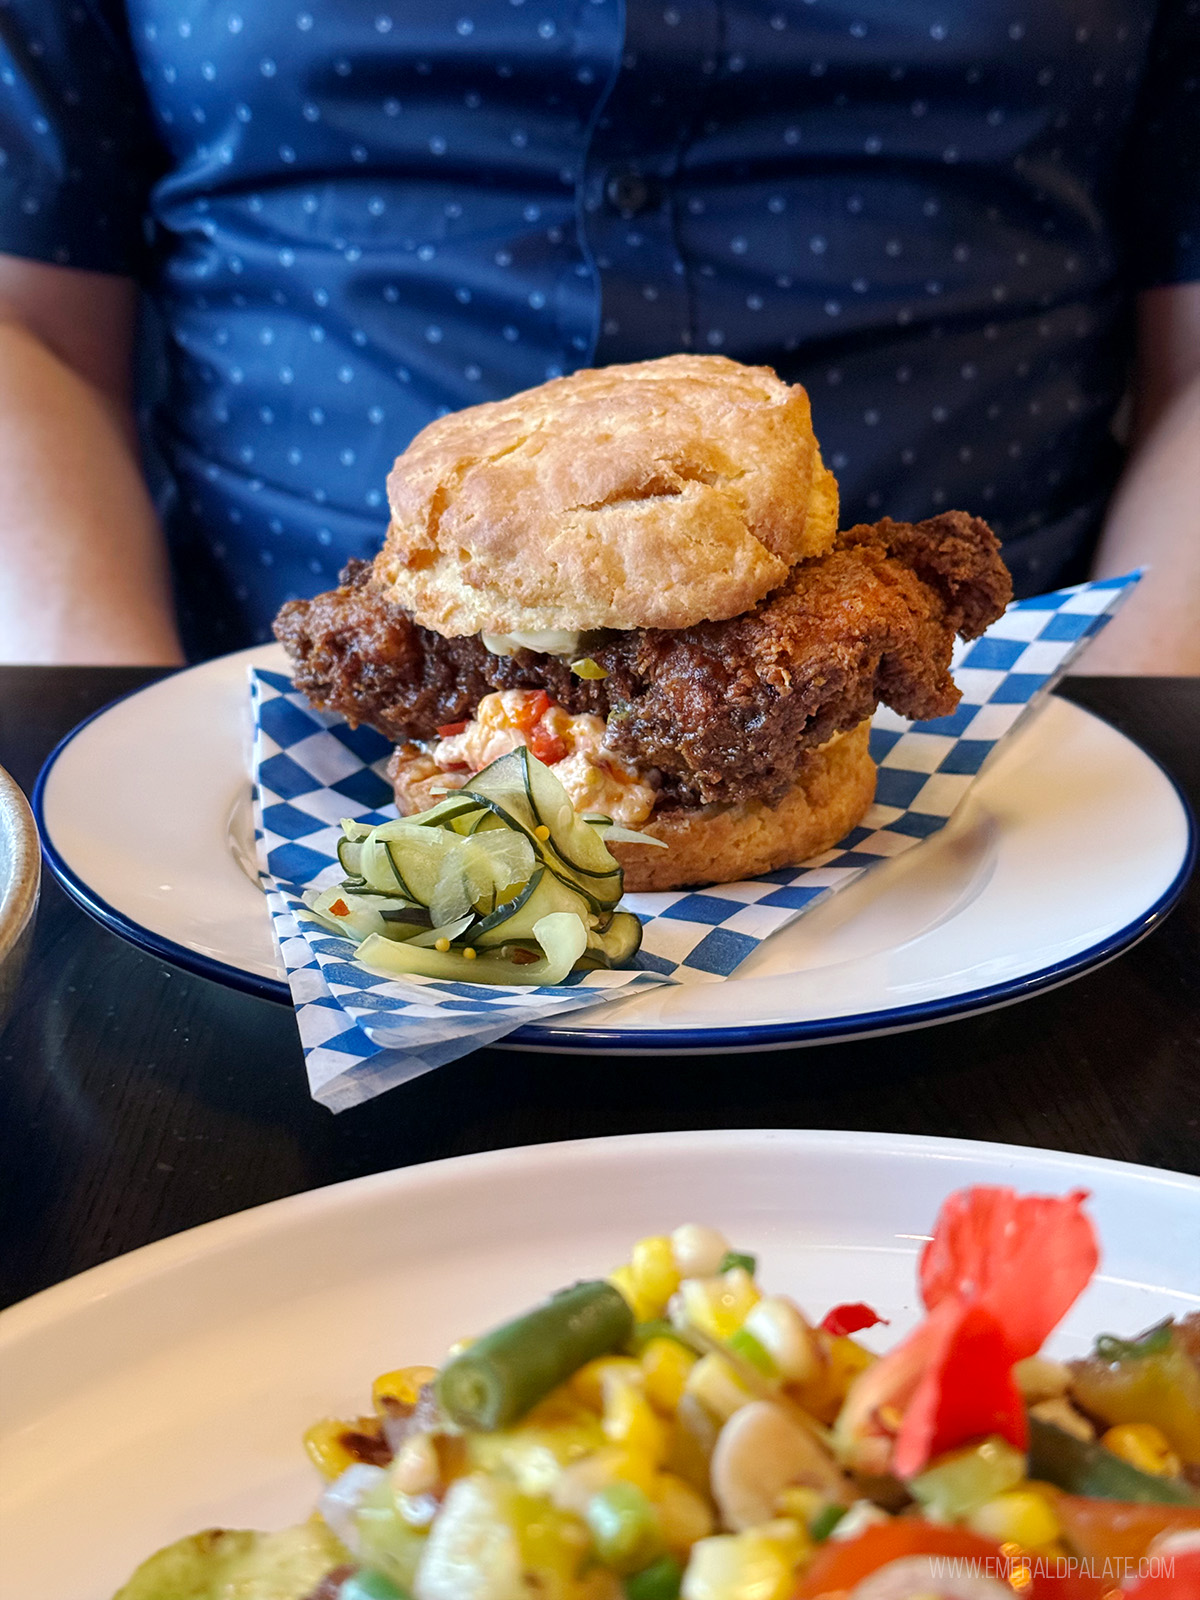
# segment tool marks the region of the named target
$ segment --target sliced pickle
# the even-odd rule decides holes
[[[428,915],[424,908],[403,906],[394,898],[380,895],[358,894],[339,885],[317,893],[310,891],[306,899],[309,910],[322,924],[341,936],[360,941],[372,935],[394,938],[406,938],[428,926]],[[336,915],[329,908],[338,902],[346,907],[345,915]]]
[[[582,956],[587,944],[587,929],[575,912],[554,912],[540,918],[531,931],[542,952],[540,959],[520,964],[499,954],[486,953],[473,959],[456,949],[443,952],[371,936],[361,947],[357,955],[365,964],[385,972],[423,976],[439,980],[504,985],[536,986],[561,984]]]
[[[615,912],[604,929],[593,929],[589,935],[587,948],[579,964],[585,967],[612,968],[627,962],[636,954],[642,944],[642,925],[637,916],[629,912]]]
[[[512,899],[498,906],[495,912],[481,921],[472,932],[471,942],[479,949],[494,948],[533,937],[536,923],[544,916],[562,912],[569,913],[579,918],[585,930],[585,943],[590,908],[575,888],[566,883],[545,867],[539,867],[527,885]]]

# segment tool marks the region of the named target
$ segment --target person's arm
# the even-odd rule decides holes
[[[172,606],[164,541],[141,473],[130,394],[136,291],[129,279],[0,255],[0,662],[178,664],[182,657]]]
[[[1150,568],[1132,597],[1081,660],[1080,670],[1089,674],[1200,674],[1200,282],[1149,289],[1139,299],[1133,450],[1111,504],[1093,576],[1114,576],[1142,564]]]

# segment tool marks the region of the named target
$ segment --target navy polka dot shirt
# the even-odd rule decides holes
[[[193,655],[263,639],[281,602],[330,586],[347,557],[374,553],[386,525],[385,478],[394,457],[432,417],[580,367],[698,349],[769,364],[810,390],[818,436],[842,487],[844,519],[923,516],[957,505],[990,518],[1025,593],[1080,573],[1120,461],[1111,428],[1127,378],[1129,307],[1136,288],[1200,277],[1200,0],[472,0],[0,0],[0,250],[139,279],[163,327],[164,377],[152,419],[182,613]]]

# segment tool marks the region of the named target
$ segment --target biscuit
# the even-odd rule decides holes
[[[758,800],[655,812],[638,829],[668,844],[666,851],[627,844],[611,844],[610,849],[623,866],[625,892],[656,891],[698,884],[732,882],[800,863],[836,845],[862,818],[873,800],[877,772],[869,753],[869,721],[865,721],[844,735],[836,736],[806,759],[796,783],[775,806]]]
[[[424,626],[447,636],[550,630],[679,628],[746,612],[781,583],[794,563],[826,553],[834,542],[838,512],[837,483],[821,461],[805,390],[785,384],[769,368],[751,368],[719,356],[678,355],[641,363],[580,371],[502,401],[485,403],[433,421],[398,459],[388,481],[392,526],[373,570],[386,595]]]

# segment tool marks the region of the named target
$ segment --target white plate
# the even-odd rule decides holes
[[[304,1428],[321,1416],[358,1414],[376,1373],[415,1361],[439,1362],[450,1342],[522,1308],[565,1282],[610,1270],[637,1237],[690,1219],[709,1221],[761,1257],[765,1282],[792,1293],[817,1317],[839,1301],[866,1299],[893,1321],[877,1348],[894,1341],[915,1319],[915,1255],[946,1193],[972,1182],[1002,1183],[1040,1193],[1087,1187],[1104,1250],[1102,1270],[1052,1342],[1058,1354],[1080,1354],[1100,1330],[1135,1332],[1164,1315],[1200,1308],[1195,1266],[1200,1254],[1200,1180],[1143,1168],[997,1145],[867,1134],[784,1131],[668,1134],[551,1145],[468,1157],[363,1179],[278,1202],[147,1247],[48,1291],[0,1317],[0,1451],[6,1463],[0,1495],[0,1594],[48,1600],[105,1600],[138,1562],[163,1543],[210,1525],[277,1527],[307,1514],[318,1487],[299,1443]]]
[[[1171,780],[1151,758],[1117,731],[1066,701],[1051,698],[995,757],[951,825],[913,852],[886,864],[768,941],[724,984],[656,988],[563,1023],[526,1028],[508,1040],[535,1048],[665,1050],[755,1048],[893,1030],[1000,1005],[1065,980],[1110,958],[1156,926],[1182,888],[1194,849],[1189,811]],[[230,984],[285,1001],[288,997],[262,896],[236,858],[249,842],[250,664],[286,671],[282,650],[274,645],[234,654],[163,680],[109,707],[76,730],[49,759],[34,795],[50,866],[81,904],[118,933],[167,960]]]

